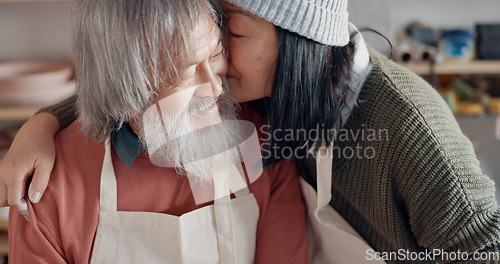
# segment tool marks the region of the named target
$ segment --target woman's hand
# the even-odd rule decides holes
[[[48,181],[55,162],[55,147],[54,138],[60,127],[57,118],[51,114],[47,113],[41,113],[32,117],[21,127],[4,159],[0,163],[0,206],[5,206],[9,205],[14,209],[18,211],[28,219],[27,203],[24,197],[26,183],[29,177],[33,174],[33,178],[28,191],[28,195],[31,202],[36,203],[40,200],[48,184]]]

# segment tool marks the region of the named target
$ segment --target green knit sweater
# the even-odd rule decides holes
[[[418,76],[385,58],[375,51],[369,50],[373,68],[360,93],[358,106],[354,109],[343,130],[335,147],[333,168],[332,205],[382,257],[391,257],[390,263],[400,263],[404,257],[414,257],[406,252],[423,252],[435,249],[451,252],[469,252],[471,257],[474,251],[497,252],[500,244],[500,213],[495,200],[494,182],[482,174],[470,141],[463,135],[452,114],[437,92]],[[57,114],[63,128],[74,120],[74,98],[56,107],[43,110]],[[302,176],[315,187],[315,160],[303,160],[298,162]],[[496,263],[490,259],[482,263]],[[421,260],[416,263],[434,262]],[[359,152],[353,156],[351,151]]]
[[[496,204],[494,182],[482,174],[471,143],[462,133],[453,115],[439,94],[422,79],[406,69],[385,58],[376,51],[370,50],[370,56],[373,67],[360,93],[358,105],[353,111],[339,136],[334,154],[331,204],[377,252],[405,252],[424,252],[436,249],[451,252],[465,251],[471,253],[478,250],[497,251],[500,243],[500,211]],[[315,160],[302,161],[301,173],[315,187]],[[404,257],[397,258],[393,257],[391,263],[400,263]],[[353,155],[351,150],[357,148],[362,155]],[[495,263],[492,257],[483,263]],[[450,262],[443,258],[440,263]],[[454,256],[449,255],[448,260]]]

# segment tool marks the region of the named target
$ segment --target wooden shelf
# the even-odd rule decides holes
[[[38,111],[39,107],[0,107],[0,121],[10,121],[25,120],[29,118],[35,114]]]
[[[6,220],[0,220],[0,256],[7,256],[8,252],[8,236],[7,232],[8,228],[8,221]]]
[[[8,254],[8,234],[4,232],[1,232],[0,235],[0,256],[7,256]]]
[[[452,63],[436,64],[435,67],[436,74],[500,74],[500,61],[482,61],[478,60],[467,63]],[[430,63],[420,62],[418,63],[402,63],[401,65],[409,69],[419,75],[431,75],[430,67]]]
[[[5,231],[9,230],[8,229],[8,220],[2,220],[4,219],[0,220],[0,232]]]

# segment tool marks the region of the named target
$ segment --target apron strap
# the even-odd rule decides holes
[[[249,188],[247,187],[244,188],[238,191],[232,193],[234,194],[236,198],[242,197],[246,195],[250,194]]]
[[[109,137],[105,142],[105,151],[102,169],[101,175],[100,192],[100,211],[113,212],[117,212],[117,184],[111,156],[111,145]]]
[[[331,177],[332,173],[333,151],[333,143],[327,148],[325,142],[323,142],[317,153],[316,157],[317,177],[317,194],[318,198],[317,207],[318,212],[323,208],[329,205],[331,198],[331,191],[332,179]]]
[[[231,179],[238,178],[242,178],[238,170],[234,164],[229,166],[222,166],[216,169],[213,174],[214,182],[214,192],[215,190],[214,205],[215,219],[217,231],[217,236],[219,248],[220,263],[234,263],[236,260],[235,251],[235,243],[233,226],[231,201],[230,194]]]
[[[243,168],[240,163],[239,165],[233,164],[235,165],[231,165],[229,169],[230,171],[229,185],[230,191],[234,194],[236,198],[244,196],[250,193],[248,186],[248,184],[244,175]]]

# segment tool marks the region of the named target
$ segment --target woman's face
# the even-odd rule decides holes
[[[224,2],[224,10],[227,16],[226,48],[229,52],[229,64],[227,76],[228,82],[232,93],[239,102],[245,102],[267,97],[271,95],[275,66],[278,54],[278,44],[276,28],[273,24],[252,14],[245,10],[232,4]]]

